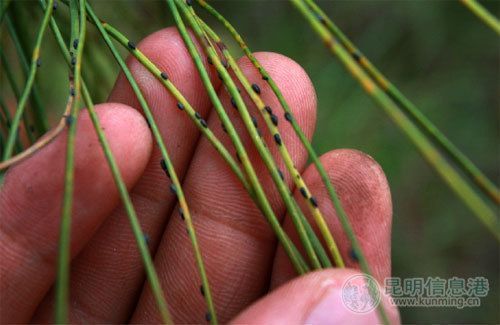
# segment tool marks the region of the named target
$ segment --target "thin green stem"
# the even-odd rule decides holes
[[[75,97],[71,102],[70,114],[67,119],[68,128],[66,150],[66,164],[64,180],[64,189],[60,231],[59,248],[59,254],[57,270],[57,276],[55,288],[55,323],[68,323],[68,317],[69,284],[71,228],[71,221],[74,190],[74,174],[76,126],[81,98],[81,71],[84,43],[86,35],[86,27],[85,0],[71,0],[72,5],[76,6],[80,5],[79,11],[80,17],[78,14],[69,16],[72,20],[71,31],[72,35],[78,34],[81,41],[78,48],[73,66],[73,87],[70,91],[70,96]],[[52,8],[53,1],[48,3],[47,8]]]
[[[21,118],[22,118],[26,104],[33,86],[37,69],[37,64],[39,57],[41,44],[53,10],[52,6],[53,0],[50,0],[50,4],[45,11],[44,16],[39,28],[33,52],[27,82],[19,100],[17,109],[13,118],[7,141],[2,159],[6,160],[12,156],[14,145],[18,134],[18,130]],[[25,130],[29,131],[29,125]]]
[[[395,85],[391,83],[347,37],[321,9],[313,0],[306,0],[307,5],[313,10],[320,20],[347,50],[350,54],[377,84],[384,92],[416,122],[417,126],[427,133],[430,137],[454,162],[483,192],[497,204],[500,204],[500,191],[497,186],[484,175],[479,168],[448,139],[410,100],[399,91]]]
[[[489,27],[500,36],[500,22],[497,18],[478,2],[474,0],[459,0],[465,6],[485,24]]]
[[[208,310],[212,324],[216,324],[217,320],[210,287],[197,238],[193,225],[191,214],[189,208],[185,199],[183,190],[161,135],[150,108],[131,72],[115,47],[110,38],[107,32],[102,25],[100,21],[93,11],[90,5],[87,5],[87,10],[89,15],[101,34],[103,38],[130,84],[139,101],[159,148],[163,158],[162,168],[166,168],[166,172],[172,181],[176,195],[179,201],[181,216],[185,222],[193,248],[198,269],[200,274],[204,295],[208,308]]]

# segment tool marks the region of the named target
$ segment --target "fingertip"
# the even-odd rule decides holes
[[[252,305],[236,317],[231,323],[236,324],[246,323],[257,324],[270,324],[274,323],[291,324],[360,324],[381,323],[382,320],[377,310],[378,305],[382,303],[390,324],[396,324],[400,322],[398,309],[392,304],[389,296],[385,295],[380,285],[373,279],[353,269],[330,269],[310,273],[295,279],[278,288]],[[366,284],[377,287],[378,293],[374,300],[366,288]]]

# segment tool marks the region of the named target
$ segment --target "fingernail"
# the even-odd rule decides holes
[[[310,312],[305,322],[307,324],[321,325],[322,324],[376,324],[381,323],[378,316],[375,304],[371,301],[369,297],[357,295],[354,299],[348,289],[335,287],[330,287],[317,302],[315,306],[311,308]]]

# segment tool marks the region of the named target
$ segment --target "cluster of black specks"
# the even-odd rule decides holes
[[[54,1],[53,5],[53,9],[54,11],[57,10],[58,6],[58,2],[56,1]]]
[[[200,285],[200,292],[202,296],[205,296],[205,293],[203,285]]]
[[[251,85],[251,88],[258,94],[262,93],[261,92],[261,90],[259,86],[258,85],[254,83],[254,84]]]
[[[177,104],[177,108],[182,111],[183,110],[185,109],[184,105],[182,103],[178,102]]]
[[[210,312],[206,312],[205,317],[206,321],[209,322],[211,321],[212,317]]]
[[[75,95],[75,90],[72,86],[70,89],[70,94],[73,98]]]
[[[270,116],[272,123],[276,126],[278,126],[278,117],[274,114],[270,114]]]
[[[237,106],[236,101],[234,97],[231,97],[230,102],[231,100],[231,106],[232,104],[233,108],[237,109]]]
[[[179,207],[179,214],[182,220],[185,220],[185,217],[184,212],[182,208],[183,207]]]
[[[288,122],[292,122],[293,117],[292,116],[289,112],[286,112],[284,115],[285,120],[290,121]]]
[[[311,205],[315,207],[316,209],[318,206],[318,204],[316,198],[313,196],[311,196],[309,200],[310,200]]]
[[[302,186],[299,190],[301,194],[304,198],[307,198],[308,197],[306,189],[303,187]]]
[[[166,161],[163,159],[160,160],[160,165],[162,169],[165,173],[167,176],[168,177],[170,178],[170,175],[168,170]]]
[[[79,40],[80,39],[74,39],[73,42],[73,48],[76,50],[78,48]]]
[[[281,146],[282,142],[280,135],[276,133],[275,135],[274,133],[274,139],[277,145]]]
[[[166,72],[161,72],[160,75],[162,79],[167,80],[168,78],[168,76]]]
[[[38,58],[36,61],[36,66],[39,67],[40,67],[42,63],[41,58]]]
[[[352,247],[349,251],[349,257],[355,262],[359,262],[359,260],[358,255],[357,255],[355,250]]]
[[[278,173],[280,177],[283,181],[285,180],[283,172],[279,169],[278,168]]]
[[[134,50],[136,49],[136,47],[135,43],[131,42],[133,41],[128,41],[128,44],[127,45],[129,49]]]
[[[172,194],[177,195],[177,189],[175,185],[176,184],[171,184],[170,186],[170,190]]]
[[[269,106],[265,106],[264,108],[268,114],[273,114],[272,108]]]

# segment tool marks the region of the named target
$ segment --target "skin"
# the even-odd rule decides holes
[[[128,64],[150,104],[184,189],[192,214],[220,322],[271,324],[358,322],[378,321],[376,313],[361,314],[352,313],[335,300],[347,277],[358,274],[356,262],[349,257],[350,244],[342,231],[316,169],[307,165],[307,155],[291,128],[279,114],[280,132],[305,180],[316,197],[349,268],[317,271],[298,278],[270,228],[235,176],[184,113],[175,108],[176,101],[137,61],[129,59]],[[84,110],[78,119],[74,201],[71,232],[70,321],[90,323],[159,322],[155,302],[147,285],[135,241],[108,167],[87,114]],[[0,319],[2,323],[49,322],[53,319],[53,284],[55,279],[66,138],[64,132],[54,142],[8,171],[0,195]],[[156,266],[174,321],[180,323],[203,323],[206,307],[199,290],[199,281],[190,244],[177,211],[175,199],[168,189],[168,181],[160,167],[160,157],[137,101],[124,76],[120,75],[107,103],[97,105],[97,112],[137,211],[143,231],[148,235]],[[372,158],[358,151],[342,149],[326,153],[321,159],[339,193],[376,278],[380,282],[390,275],[390,234],[392,211],[389,188],[382,170]],[[188,53],[175,29],[167,28],[149,36],[137,46],[161,68],[206,120],[216,135],[229,149],[233,147],[223,131]],[[316,119],[316,96],[311,82],[301,67],[290,59],[278,54],[265,52],[255,54],[278,84],[306,135],[313,137]],[[247,149],[276,214],[293,240],[297,242],[297,236],[267,172],[234,110],[228,109]],[[260,85],[264,102],[280,112],[278,101],[247,59],[238,61],[249,80]],[[230,107],[228,94],[222,89],[214,72],[209,71],[226,107]],[[397,310],[386,305],[392,323],[400,322]],[[290,185],[299,203],[303,204],[300,194]],[[270,145],[274,157],[279,157],[276,148]],[[265,133],[267,142],[272,143],[272,135]],[[279,158],[280,169],[286,170]]]

